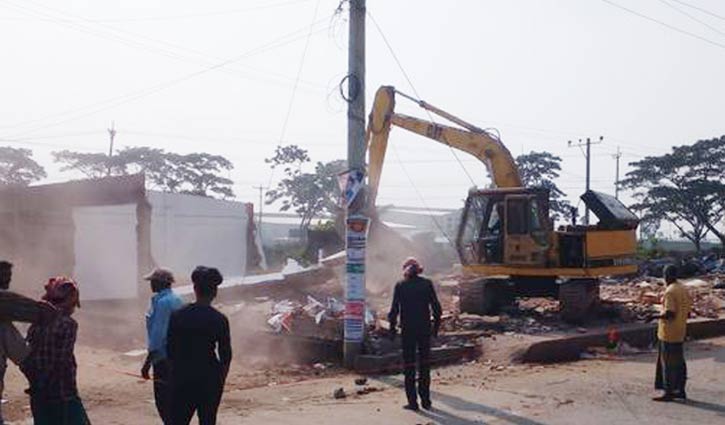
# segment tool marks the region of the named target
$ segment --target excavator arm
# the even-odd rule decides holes
[[[377,195],[391,127],[394,125],[470,154],[479,159],[487,168],[495,186],[499,188],[508,188],[521,187],[522,183],[514,160],[510,153],[500,140],[491,134],[431,105],[398,92],[392,86],[382,86],[377,91],[367,130],[367,145],[369,158],[369,205],[374,207]],[[464,128],[443,125],[394,112],[396,93],[415,101],[421,107]]]

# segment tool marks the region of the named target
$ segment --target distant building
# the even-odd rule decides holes
[[[148,285],[141,277],[156,266],[170,267],[181,281],[188,281],[190,273],[196,265],[201,264],[218,267],[225,276],[236,277],[245,275],[250,251],[254,249],[251,205],[197,196],[146,191],[144,175],[133,175],[27,187],[0,187],[0,257],[16,263],[14,287],[25,293],[37,294],[48,277],[60,274],[74,276],[81,288],[81,298],[85,300],[132,299],[149,292]]]
[[[298,215],[290,213],[267,213],[265,212],[262,217],[261,233],[262,246],[269,247],[279,244],[283,244],[303,241],[303,236],[300,229],[301,217]],[[310,224],[314,225],[331,220],[326,218],[314,218]],[[259,219],[258,214],[255,220]]]
[[[438,241],[441,239],[447,243],[447,237],[454,241],[457,235],[462,210],[452,209],[429,209],[417,207],[409,207],[389,205],[378,207],[378,213],[381,220],[390,227],[409,237],[422,233],[432,233]]]

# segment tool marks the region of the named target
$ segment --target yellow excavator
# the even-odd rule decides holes
[[[580,197],[600,221],[594,225],[565,225],[556,230],[549,214],[549,190],[542,188],[524,188],[513,156],[497,136],[427,103],[397,91],[392,86],[383,86],[377,91],[369,121],[367,134],[369,191],[368,205],[374,210],[391,127],[396,126],[472,155],[485,165],[490,175],[493,189],[471,189],[465,203],[455,243],[455,247],[467,278],[459,287],[461,313],[492,314],[519,297],[551,297],[559,299],[562,316],[566,321],[577,322],[583,320],[599,299],[599,278],[606,276],[619,276],[635,273],[636,229],[640,221],[626,206],[612,196],[589,190]],[[409,99],[428,112],[456,125],[444,125],[431,121],[395,113],[396,95]]]

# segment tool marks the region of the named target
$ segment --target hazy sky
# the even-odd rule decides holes
[[[49,169],[49,182],[76,177],[56,170],[49,153],[62,148],[101,152],[107,151],[107,127],[115,120],[118,146],[152,146],[180,152],[205,151],[229,157],[237,166],[231,174],[238,199],[257,202],[257,193],[251,186],[277,180],[263,161],[281,140],[306,147],[314,160],[326,161],[346,156],[346,112],[336,87],[346,73],[347,16],[332,17],[339,0],[171,0],[81,1],[55,0],[0,0],[0,144],[32,148],[37,159]],[[611,0],[643,15],[664,22],[669,28],[598,0],[368,0],[368,10],[380,25],[421,97],[482,127],[497,127],[512,154],[546,149],[565,159],[559,184],[573,199],[583,191],[584,161],[580,150],[567,147],[567,140],[604,136],[604,143],[593,147],[593,188],[613,193],[615,163],[612,154],[621,146],[623,175],[630,161],[667,151],[670,147],[724,134],[725,4],[715,0]],[[380,202],[433,207],[459,207],[471,182],[448,148],[396,129],[382,181]],[[406,92],[414,93],[369,18],[367,46],[367,107],[378,85],[391,84]],[[482,185],[486,184],[484,168],[461,153],[467,171]],[[399,100],[399,111],[426,117],[413,106]],[[411,185],[406,170],[423,200]],[[301,68],[296,92],[294,83]]]

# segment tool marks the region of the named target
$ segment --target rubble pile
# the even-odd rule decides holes
[[[665,289],[663,280],[650,277],[645,277],[632,281],[624,281],[601,285],[601,297],[604,303],[623,306],[620,310],[620,316],[625,321],[644,320],[661,310],[661,304]],[[693,300],[693,306],[691,318],[718,318],[721,314],[725,314],[725,289],[722,284],[725,275],[709,274],[693,279],[682,279]]]
[[[678,273],[680,278],[686,278],[709,274],[725,274],[725,257],[719,259],[717,255],[713,253],[705,256],[680,259],[669,257],[646,260],[641,263],[639,267],[639,274],[643,276],[658,277],[662,277],[664,267],[668,265],[674,265],[678,267]]]
[[[340,341],[343,339],[343,329],[344,303],[333,297],[327,297],[324,303],[307,294],[305,305],[299,302],[286,299],[273,304],[267,322],[269,328],[276,333],[286,333],[301,337]],[[366,325],[371,326],[376,322],[375,313],[369,309],[366,309],[365,316]]]

